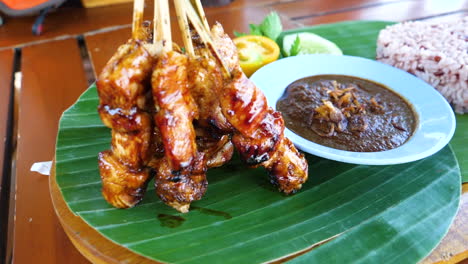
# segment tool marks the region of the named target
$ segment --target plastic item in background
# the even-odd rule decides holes
[[[39,14],[32,26],[32,32],[34,35],[38,35],[42,34],[43,30],[43,24],[46,16],[51,10],[57,8],[67,0],[0,0],[0,11],[6,14],[6,15],[15,17],[20,16],[31,16]]]

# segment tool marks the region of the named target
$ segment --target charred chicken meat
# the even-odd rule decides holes
[[[262,91],[244,75],[240,67],[235,45],[219,24],[214,25],[211,30],[207,28],[195,30],[191,20],[189,37],[194,49],[186,53],[166,48],[159,52],[149,51],[144,40],[132,39],[118,49],[98,77],[97,84],[100,101],[98,111],[104,124],[112,130],[111,149],[99,153],[99,166],[102,182],[102,195],[112,205],[121,209],[135,206],[143,197],[149,180],[154,177],[157,197],[180,212],[188,212],[191,203],[202,198],[208,186],[206,171],[210,168],[222,166],[231,159],[235,148],[244,162],[251,167],[264,166],[270,177],[270,181],[287,195],[299,190],[308,177],[308,165],[304,157],[284,134],[284,122],[280,113],[269,107]],[[203,35],[199,34],[201,30],[206,30]]]

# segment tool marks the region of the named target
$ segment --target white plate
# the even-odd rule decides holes
[[[314,143],[298,135],[286,128],[284,133],[297,147],[306,152],[329,159],[348,163],[374,165],[381,165],[405,163],[428,157],[443,148],[453,136],[455,129],[455,116],[449,104],[435,89],[423,81],[406,72],[388,65],[375,61],[358,57],[329,55],[305,55],[301,56],[290,57],[273,62],[258,70],[250,79],[264,92],[271,107],[276,108],[277,101],[283,94],[286,87],[293,82],[299,79],[315,75],[328,74],[333,74],[354,76],[374,81],[385,85],[405,98],[412,105],[418,120],[417,126],[411,138],[401,146],[390,150],[378,152],[354,152],[335,149]]]

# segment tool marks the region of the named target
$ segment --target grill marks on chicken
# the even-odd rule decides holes
[[[217,62],[211,54],[211,50],[202,43],[200,37],[195,30],[191,30],[191,37],[193,42],[195,57],[191,57],[188,75],[191,82],[190,91],[196,103],[199,110],[199,116],[195,124],[197,137],[197,143],[199,150],[205,152],[207,158],[207,162],[206,166],[209,168],[221,166],[230,160],[233,154],[234,147],[230,140],[231,138],[232,127],[223,114],[220,105],[219,96],[222,92],[224,84],[223,79],[223,74]]]
[[[308,163],[302,154],[300,154],[291,141],[284,136],[279,143],[272,157],[260,165],[265,167],[269,174],[271,183],[278,186],[281,191],[287,194],[291,194],[297,192],[302,186],[308,178]]]
[[[228,80],[224,87],[220,100],[223,113],[229,122],[237,131],[245,136],[250,137],[256,132],[257,128],[264,118],[268,107],[265,96],[245,75],[241,70],[235,69],[232,74],[232,79]]]
[[[215,42],[219,48],[218,52],[224,56],[229,56],[225,61],[231,71],[231,79],[227,78],[221,98],[222,111],[230,123],[235,129],[232,141],[238,150],[243,160],[250,166],[264,166],[270,175],[270,181],[279,187],[280,191],[289,194],[296,192],[308,178],[308,165],[303,155],[299,153],[290,140],[284,137],[284,122],[280,113],[275,111],[267,105],[266,99],[262,91],[257,88],[245,75],[240,69],[234,43],[224,32],[220,23],[212,27],[212,34]]]
[[[101,105],[107,105],[113,109],[122,109],[122,111],[130,111],[134,106],[144,111],[148,106],[147,96],[148,84],[148,77],[152,70],[154,59],[143,46],[142,42],[134,40],[130,40],[127,44],[122,45],[106,65],[100,75],[97,82],[100,101]]]
[[[272,109],[269,108],[264,118],[258,126],[254,133],[248,137],[240,133],[235,133],[232,139],[232,141],[239,151],[242,160],[247,164],[251,166],[256,166],[270,159],[277,149],[279,142],[283,139],[284,122],[280,114]]]
[[[103,185],[102,192],[105,199],[114,206],[120,208],[127,208],[136,205],[143,197],[150,175],[150,170],[145,167],[151,157],[151,151],[152,119],[149,113],[152,100],[149,96],[149,79],[154,62],[154,58],[145,50],[140,41],[131,40],[126,44],[121,46],[102,71],[96,83],[100,100],[98,111],[103,122],[106,126],[112,129],[112,135],[111,150],[101,152],[98,157],[100,173]]]
[[[211,37],[212,35],[214,45],[222,58],[230,73],[235,69],[240,70],[239,60],[236,46],[228,35],[224,31],[223,26],[219,23],[215,23],[211,29]]]
[[[188,166],[191,164],[196,154],[195,132],[192,123],[193,119],[198,113],[196,106],[189,92],[187,72],[187,56],[171,51],[161,56],[156,66],[152,76],[152,83],[154,100],[157,106],[158,111],[155,115],[156,124],[159,128],[164,146],[165,154],[172,169],[176,171]]]
[[[157,163],[155,184],[157,195],[167,204],[182,212],[187,212],[191,202],[200,199],[206,190],[207,182],[205,174],[205,155],[197,150],[195,130],[193,126],[193,119],[198,116],[198,109],[189,91],[189,85],[187,73],[188,57],[179,53],[171,51],[161,55],[152,76],[153,95],[157,110],[154,120],[160,133],[164,149],[164,158]]]
[[[156,167],[156,172],[155,185],[157,194],[163,202],[183,213],[188,212],[191,202],[201,199],[205,192],[208,184],[206,176],[205,156],[203,152],[198,152],[190,166],[185,167],[178,171],[174,171],[171,167],[170,163],[166,157],[160,160]]]
[[[198,124],[203,127],[209,128],[208,127],[212,126],[222,131],[228,132],[232,130],[232,127],[226,119],[221,110],[219,99],[223,86],[223,80],[222,73],[215,60],[211,57],[206,56],[206,54],[203,54],[196,58],[191,58],[189,66],[188,76],[192,83],[190,90],[199,110]]]
[[[150,178],[150,170],[146,168],[135,170],[130,169],[119,161],[113,154],[111,150],[107,150],[99,153],[98,158],[102,184],[102,193],[105,200],[115,207],[120,208],[127,208],[132,207],[142,200],[147,187],[148,182]]]

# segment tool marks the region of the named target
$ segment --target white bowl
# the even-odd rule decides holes
[[[285,135],[300,149],[311,154],[333,160],[356,164],[379,165],[396,164],[414,161],[427,157],[439,151],[449,142],[455,132],[455,117],[452,109],[445,99],[431,86],[414,76],[406,72],[388,65],[375,61],[358,57],[330,55],[304,55],[282,59],[269,64],[258,70],[250,79],[264,92],[271,107],[276,108],[277,101],[283,94],[287,86],[298,79],[315,75],[330,74],[355,76],[373,81],[385,85],[403,97],[412,105],[418,120],[414,133],[407,142],[400,146],[391,150],[376,152],[355,152],[340,150],[317,144],[298,135],[286,128]]]

